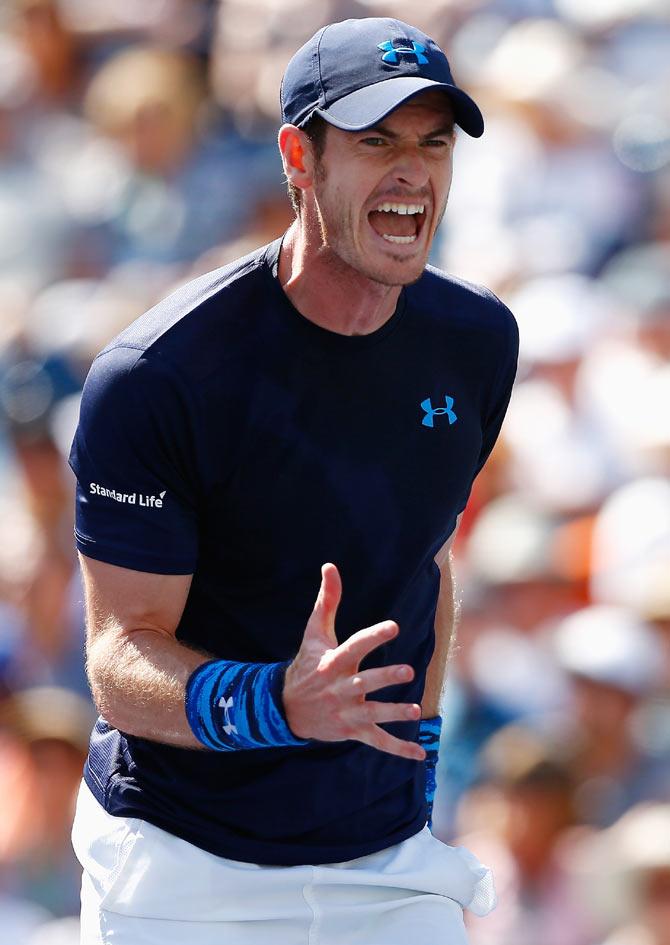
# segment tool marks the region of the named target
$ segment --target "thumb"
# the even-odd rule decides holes
[[[338,642],[335,632],[335,619],[342,592],[342,584],[338,569],[333,563],[325,563],[321,569],[321,585],[308,626],[312,627],[328,637],[333,646],[337,646]]]

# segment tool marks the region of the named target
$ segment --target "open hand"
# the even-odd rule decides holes
[[[393,621],[384,621],[360,630],[339,646],[335,632],[335,617],[342,593],[341,577],[335,564],[323,564],[321,586],[298,653],[287,670],[283,694],[284,707],[289,726],[296,737],[326,741],[357,740],[383,751],[416,761],[423,761],[426,753],[417,743],[395,737],[379,727],[379,723],[420,719],[421,710],[419,704],[378,702],[366,699],[366,695],[388,686],[410,682],[414,676],[413,667],[401,664],[359,671],[359,664],[368,654],[397,635],[400,627]]]

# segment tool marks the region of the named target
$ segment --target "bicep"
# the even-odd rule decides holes
[[[125,634],[140,630],[152,630],[174,637],[185,607],[192,580],[192,574],[179,575],[163,574],[138,571],[90,558],[80,553],[79,558],[84,582],[89,640],[110,627]]]

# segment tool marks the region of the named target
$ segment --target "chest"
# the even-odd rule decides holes
[[[226,533],[235,536],[236,553],[258,566],[297,545],[319,549],[325,554],[356,542],[365,546],[416,544],[425,548],[438,539],[470,485],[481,445],[481,406],[475,387],[456,363],[426,353],[417,364],[417,359],[356,357],[327,360],[263,359],[239,375],[239,395],[220,409],[226,420],[215,455],[221,478],[210,505],[213,520],[224,520]]]

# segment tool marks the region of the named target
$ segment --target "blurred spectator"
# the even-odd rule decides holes
[[[601,281],[612,299],[609,331],[599,333],[579,366],[575,381],[576,393],[586,417],[610,451],[620,478],[645,475],[667,476],[670,471],[670,423],[663,405],[668,401],[670,369],[670,243],[633,246],[614,257],[604,270]],[[611,396],[615,385],[621,396]]]
[[[494,33],[473,77],[479,97],[488,103],[495,118],[489,123],[490,147],[485,150],[461,138],[462,156],[456,153],[456,171],[446,249],[458,271],[481,271],[479,259],[491,255],[481,266],[495,283],[513,283],[522,278],[569,271],[595,275],[614,250],[641,231],[643,182],[620,163],[602,141],[602,126],[615,122],[624,101],[624,90],[614,74],[587,68],[588,50],[584,40],[570,23],[538,18],[520,21]]]
[[[83,620],[81,612],[72,607],[71,595],[74,581],[79,584],[71,542],[71,529],[73,490],[54,437],[52,426],[55,412],[62,399],[79,391],[83,379],[65,357],[54,354],[40,358],[19,339],[5,349],[0,384],[0,417],[4,422],[22,488],[21,498],[29,524],[19,516],[10,516],[8,537],[13,536],[13,549],[21,548],[21,537],[12,533],[12,524],[17,521],[33,539],[28,543],[29,550],[19,570],[10,560],[4,568],[0,560],[0,579],[6,579],[9,602],[20,607],[23,619],[21,637],[13,643],[9,671],[18,685],[57,683],[85,692],[87,688],[83,667]]]
[[[104,231],[109,258],[113,263],[137,258],[168,262],[189,260],[239,231],[253,214],[254,203],[281,180],[278,164],[268,173],[264,147],[240,140],[233,132],[207,125],[205,78],[197,61],[182,52],[138,47],[118,53],[98,71],[85,95],[84,110],[92,125],[107,137],[107,148],[126,162],[114,204],[110,205]]]
[[[616,607],[600,605],[587,608],[568,617],[558,625],[553,642],[559,664],[570,674],[573,688],[572,710],[564,716],[563,738],[573,744],[572,772],[578,784],[576,803],[582,821],[599,826],[609,826],[631,806],[642,801],[670,797],[670,757],[651,751],[640,736],[639,711],[645,698],[653,694],[662,680],[664,648],[655,632],[633,613]]]
[[[66,264],[71,233],[70,221],[59,194],[50,188],[49,182],[36,163],[30,146],[25,121],[31,89],[36,84],[35,67],[15,38],[0,33],[0,180],[0,279],[18,290],[31,291],[57,276]]]
[[[136,4],[132,3],[120,3],[116,0],[96,0],[95,4],[84,0],[58,0],[58,5],[72,33],[77,37],[106,50],[122,43],[149,41],[172,48],[187,47],[206,52],[213,9],[218,4],[218,0],[163,0],[157,3]]]
[[[78,88],[81,63],[78,46],[63,17],[61,8],[57,0],[9,0],[15,8],[12,24],[14,33],[30,58],[34,68],[35,83],[33,93],[33,102],[47,105],[60,102],[66,105],[76,105],[73,97]]]
[[[3,814],[0,836],[0,886],[3,896],[15,903],[15,914],[25,913],[24,903],[37,903],[49,916],[78,915],[80,872],[70,844],[70,828],[94,715],[89,701],[67,690],[55,688],[32,688],[17,692],[0,703],[0,776],[2,780]]]
[[[668,622],[670,618],[670,481],[666,478],[642,478],[625,485],[609,496],[599,512],[594,531],[592,573],[592,591],[594,599],[631,608],[649,619]],[[670,687],[670,666],[667,670],[666,683]]]
[[[569,572],[564,563],[563,536],[559,522],[535,504],[512,492],[490,500],[475,519],[455,568],[459,586],[464,588],[463,615],[447,684],[443,736],[443,760],[438,773],[439,788],[433,817],[440,832],[448,837],[459,797],[481,774],[481,747],[491,734],[508,722],[525,718],[540,726],[563,709],[569,700],[565,678],[548,649],[539,641],[541,628],[581,606],[582,575]]]
[[[572,855],[572,866],[585,903],[589,905],[592,915],[607,932],[604,937],[597,939],[598,945],[670,945],[670,804],[642,804],[631,809],[609,829],[585,839]]]
[[[499,905],[487,921],[470,920],[469,931],[472,945],[501,945],[506,942],[520,945],[592,945],[592,927],[587,913],[573,894],[571,877],[563,862],[562,850],[568,830],[575,824],[574,781],[566,752],[518,726],[509,726],[492,737],[483,750],[485,785],[473,791],[463,802],[459,816],[459,826],[467,832],[457,838],[493,869]]]

